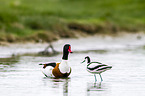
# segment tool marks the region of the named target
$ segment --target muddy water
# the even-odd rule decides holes
[[[0,54],[6,57],[0,58],[0,96],[144,96],[145,94],[145,54],[145,42],[144,44],[145,39],[143,38],[139,40],[134,35],[130,37],[127,36],[115,38],[109,37],[92,37],[76,39],[66,39],[55,42],[53,44],[56,50],[61,52],[63,44],[67,42],[72,45],[73,54],[70,54],[69,59],[70,66],[72,67],[72,72],[69,78],[65,79],[46,78],[41,72],[41,68],[38,64],[42,62],[61,61],[62,53],[54,56],[25,56],[25,55],[17,57],[10,57],[10,54],[14,53],[27,52],[23,50],[26,50],[36,52],[43,49],[43,47],[48,45],[36,46],[39,48],[25,47],[21,48],[17,47],[19,50],[12,46],[10,50],[8,48],[4,48],[4,52]],[[113,66],[112,69],[102,73],[103,81],[104,82],[100,83],[100,79],[98,75],[97,77],[98,81],[96,85],[94,83],[94,76],[86,71],[86,64],[79,64],[84,58],[86,56],[90,56],[92,61],[98,61]]]

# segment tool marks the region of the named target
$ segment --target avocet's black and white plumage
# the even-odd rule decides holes
[[[101,83],[103,80],[101,76],[101,73],[112,68],[112,66],[109,66],[105,64],[103,64],[99,62],[92,62],[91,63],[90,58],[88,55],[86,58],[85,56],[85,60],[81,63],[84,63],[87,59],[87,71],[93,74],[94,74],[95,80],[95,84],[97,80],[96,75],[97,74],[99,74],[101,79]]]

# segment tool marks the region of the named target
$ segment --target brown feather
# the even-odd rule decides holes
[[[64,74],[60,72],[59,68],[59,64],[61,63],[57,63],[55,67],[52,71],[52,74],[57,78],[68,77],[70,75],[71,71],[71,68],[70,71],[69,73],[64,73]]]

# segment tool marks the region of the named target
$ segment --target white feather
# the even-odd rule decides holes
[[[68,60],[62,60],[62,61],[59,65],[59,69],[61,73],[69,73],[70,71],[70,67],[68,63]]]
[[[45,76],[49,77],[53,77],[53,76],[52,72],[53,68],[52,66],[48,66],[44,69],[45,68],[42,68],[42,72]]]

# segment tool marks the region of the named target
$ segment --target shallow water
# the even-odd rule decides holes
[[[54,43],[54,47],[60,52],[62,46],[66,41],[72,45],[72,50],[74,53],[69,55],[69,63],[72,68],[72,72],[69,78],[65,79],[46,78],[41,72],[42,66],[37,65],[42,62],[61,61],[62,54],[57,54],[59,55],[49,57],[45,56],[24,56],[4,58],[0,58],[0,96],[41,96],[39,95],[46,96],[102,96],[144,96],[145,94],[144,89],[145,91],[145,56],[144,39],[140,40],[132,39],[111,38],[103,39],[94,37],[94,38],[71,39],[67,40],[68,39],[58,41]],[[94,84],[94,76],[86,71],[86,64],[81,64],[85,56],[90,56],[92,61],[98,61],[113,66],[112,69],[102,73],[103,81],[104,82],[100,83],[100,79],[97,74],[98,83]],[[129,42],[132,40],[134,42]]]

